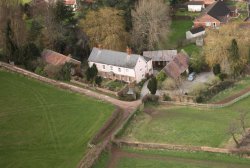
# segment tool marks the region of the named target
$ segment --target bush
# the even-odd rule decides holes
[[[129,101],[133,101],[137,99],[137,96],[138,98],[140,94],[137,93],[139,93],[138,90],[135,89],[134,92],[136,93],[132,95],[128,95],[127,93],[129,89],[129,87],[127,86],[122,90],[121,90],[117,93],[118,95],[119,100]]]
[[[164,94],[163,96],[163,100],[166,101],[171,101],[171,96],[170,98],[169,94]]]
[[[221,69],[220,64],[215,64],[213,67],[213,72],[216,76],[217,75],[221,73]]]
[[[162,89],[169,90],[173,90],[177,88],[177,85],[175,80],[171,78],[167,78],[166,80],[162,82],[162,87],[161,85]]]
[[[46,72],[44,71],[42,67],[38,66],[35,70],[35,73],[42,76],[46,76]]]
[[[159,97],[160,96],[149,94],[148,94],[144,96],[142,100],[143,103],[152,102],[156,103],[157,101],[158,103]]]
[[[228,76],[226,74],[222,73],[221,72],[218,76],[222,82],[223,80],[224,82],[224,79]]]
[[[156,78],[158,82],[161,82],[165,80],[166,78],[166,74],[162,71],[161,71],[157,74]]]
[[[58,74],[61,68],[61,66],[56,66],[48,64],[48,66],[47,64],[44,68],[44,71],[47,75],[50,79],[51,78],[56,79],[57,78],[57,74]]]
[[[219,77],[215,76],[213,76],[209,78],[207,83],[210,85],[215,85],[219,83],[220,81]]]
[[[196,101],[199,103],[203,101],[209,100],[211,98],[218,93],[232,86],[235,83],[232,81],[223,81],[209,88],[205,88],[199,87],[194,89],[197,91],[194,91],[194,95],[196,96]]]
[[[149,81],[147,87],[149,89],[150,93],[154,95],[156,93],[157,89],[157,81],[155,77],[152,77]]]
[[[102,77],[101,76],[97,76],[95,79],[95,84],[98,84],[96,85],[101,86],[102,81]]]
[[[194,96],[200,96],[203,91],[208,89],[206,85],[202,83],[198,83],[194,85],[190,94]]]
[[[64,81],[70,81],[71,77],[71,72],[72,64],[70,63],[66,63],[62,66],[61,67],[59,71],[56,75],[56,79]]]

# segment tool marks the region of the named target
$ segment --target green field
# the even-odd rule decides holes
[[[170,150],[144,150],[128,148],[123,148],[121,149],[117,149],[111,154],[106,152],[102,154],[100,158],[93,168],[107,168],[109,163],[113,163],[108,166],[111,168],[171,168],[230,168],[228,167],[237,168],[249,168],[250,163],[250,159],[240,158],[238,156],[234,155],[221,154],[217,153],[199,152],[172,151]]]
[[[161,151],[143,150],[125,149],[126,155],[120,159],[119,159],[115,168],[132,168],[130,167],[139,168],[227,168],[231,167],[238,168],[248,168],[250,164],[250,160],[248,159],[239,158],[235,156],[231,156],[223,154],[216,154],[201,152],[195,152],[191,153],[189,152],[167,151]]]
[[[188,107],[178,107],[150,106],[145,109],[145,112],[142,112],[138,115],[134,119],[125,131],[125,132],[122,138],[139,141],[145,142],[149,142],[166,143],[187,145],[200,146],[222,147],[229,142],[230,136],[227,132],[230,123],[237,119],[240,115],[239,111],[248,111],[249,109],[250,97],[249,97],[229,107],[218,109],[203,109]],[[249,114],[246,122],[248,127],[250,126],[250,116]]]
[[[250,87],[250,77],[246,77],[241,80],[235,83],[234,86],[229,88],[225,90],[220,92],[207,102],[209,102],[209,103],[213,102],[217,102],[223,100],[228,97],[232,96],[240,92],[241,91]]]
[[[52,168],[74,168],[84,155],[87,149],[87,143],[100,128],[113,112],[114,106],[81,95],[58,89],[54,87],[22,76],[17,74],[7,72],[0,70],[0,157],[0,167],[3,168]]]

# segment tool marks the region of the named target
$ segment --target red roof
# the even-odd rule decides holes
[[[184,72],[188,69],[189,57],[184,53],[178,53],[173,60],[166,65],[163,69],[167,75],[175,79],[176,79]]]
[[[72,5],[76,4],[76,0],[65,0],[65,4],[68,5]]]
[[[62,54],[58,53],[54,51],[48,50],[44,50],[42,53],[42,58],[46,63],[54,65],[63,65],[67,62],[71,62],[71,63],[80,65],[81,63],[81,62],[72,58],[68,56],[66,56]]]

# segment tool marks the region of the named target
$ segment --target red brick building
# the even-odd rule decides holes
[[[227,23],[230,17],[230,13],[231,11],[223,1],[218,1],[209,6],[202,12],[200,16],[197,17],[194,21],[194,27],[199,27],[199,26],[215,28],[219,27],[222,24]]]

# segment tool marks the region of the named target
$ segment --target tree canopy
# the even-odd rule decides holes
[[[89,11],[87,14],[85,19],[80,21],[80,24],[83,30],[84,31],[85,31],[89,38],[91,47],[97,46],[97,45],[101,44],[103,48],[107,49],[123,51],[127,45],[127,40],[129,36],[125,29],[125,23],[123,18],[121,15],[122,11],[114,9],[108,7],[104,7],[96,11]]]
[[[221,26],[220,29],[207,30],[207,35],[205,39],[205,44],[206,44],[203,49],[205,55],[205,59],[207,63],[210,67],[212,67],[216,64],[220,63],[222,73],[233,74],[234,72],[233,68],[233,64],[237,64],[237,68],[238,67],[244,68],[247,63],[248,59],[249,46],[250,42],[249,33],[250,35],[250,29],[244,29],[240,28],[240,25],[235,23],[228,23],[228,24]]]
[[[159,42],[161,37],[166,36],[168,31],[169,31],[169,26],[171,21],[169,15],[169,9],[168,5],[163,1],[165,0],[139,0],[135,8],[136,9],[132,11],[132,26],[133,24],[132,32],[132,38],[131,42],[133,46],[136,50],[140,52],[145,49],[150,50],[152,50],[156,48]]]

